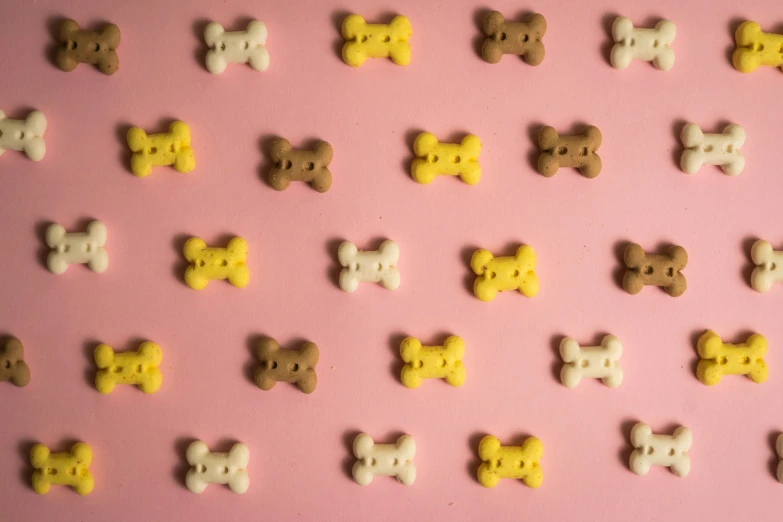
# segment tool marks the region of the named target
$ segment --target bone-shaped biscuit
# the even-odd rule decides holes
[[[697,351],[700,358],[696,371],[697,378],[704,384],[710,386],[717,384],[725,374],[746,375],[755,383],[762,383],[768,378],[768,368],[764,359],[767,349],[767,341],[761,334],[752,334],[745,343],[737,344],[724,343],[715,332],[709,330],[700,336],[697,342]]]
[[[7,340],[2,348],[0,348],[0,381],[9,381],[16,386],[23,387],[29,383],[30,379],[30,370],[24,359],[24,351],[22,343],[18,339],[12,338]]]
[[[411,173],[414,180],[422,184],[430,184],[438,175],[459,175],[462,181],[470,185],[475,185],[481,177],[481,170],[478,159],[482,146],[480,139],[476,135],[470,134],[464,137],[460,144],[446,143],[440,143],[434,134],[427,132],[423,132],[415,139],[413,147],[416,156],[411,165]]]
[[[536,260],[536,255],[532,247],[525,245],[521,245],[514,256],[496,257],[488,250],[480,249],[473,254],[470,264],[471,268],[477,276],[474,282],[474,294],[480,301],[489,302],[495,298],[498,292],[517,289],[526,297],[533,297],[538,293],[539,283],[535,270]]]
[[[528,22],[516,22],[506,21],[500,12],[494,11],[487,14],[483,22],[483,31],[486,37],[483,43],[481,51],[482,59],[491,64],[498,63],[504,54],[520,55],[528,65],[537,66],[543,61],[545,54],[545,47],[542,41],[547,29],[547,23],[543,16],[537,13],[530,16]]]
[[[777,251],[773,250],[772,246],[767,240],[757,240],[753,245],[751,249],[751,259],[756,266],[751,275],[751,285],[757,292],[765,292],[769,290],[773,282],[783,281],[783,251]]]
[[[169,128],[169,132],[148,135],[145,131],[137,127],[133,127],[128,131],[127,140],[130,149],[133,153],[131,159],[131,169],[134,175],[141,177],[145,177],[150,174],[153,166],[171,166],[180,173],[188,173],[196,167],[191,142],[191,136],[189,126],[181,121],[174,121]]]
[[[263,390],[271,390],[278,381],[286,382],[294,384],[303,392],[308,394],[313,392],[317,385],[316,365],[319,359],[319,350],[316,344],[308,341],[297,349],[281,349],[276,340],[269,338],[265,338],[259,341],[256,353],[261,365],[255,370],[254,380],[257,386]]]
[[[62,70],[68,72],[74,70],[79,63],[85,63],[98,66],[99,71],[107,75],[113,74],[119,69],[119,59],[116,50],[120,43],[120,28],[114,24],[106,24],[100,32],[80,29],[78,23],[71,19],[63,21],[60,25],[58,36],[59,45],[56,55],[56,64]]]
[[[682,170],[689,174],[696,173],[704,164],[720,166],[725,174],[733,176],[742,172],[746,161],[740,150],[745,141],[745,130],[737,124],[729,124],[721,133],[705,134],[697,124],[687,123],[681,133],[681,140],[685,149],[682,154],[680,165]]]
[[[197,237],[190,237],[183,246],[183,253],[186,260],[190,262],[183,278],[189,287],[196,290],[200,290],[206,287],[209,281],[226,279],[234,286],[240,288],[245,287],[249,282],[249,270],[246,264],[248,253],[248,245],[242,237],[233,237],[225,248],[215,247],[208,247],[204,241]]]
[[[501,478],[519,479],[527,486],[533,488],[538,488],[543,483],[543,474],[540,462],[543,455],[543,444],[537,437],[527,437],[521,446],[501,446],[499,439],[491,435],[487,435],[480,441],[478,449],[479,458],[483,461],[477,472],[477,477],[480,484],[488,489],[496,486]]]
[[[640,245],[633,243],[627,246],[624,255],[624,261],[626,268],[623,280],[623,287],[627,293],[634,295],[640,292],[643,287],[647,285],[659,286],[669,295],[675,297],[682,295],[687,287],[686,278],[680,271],[686,267],[688,260],[688,255],[684,248],[679,246],[673,246],[669,248],[666,254],[647,254]]]
[[[400,347],[400,356],[405,363],[401,371],[401,381],[404,386],[414,389],[420,386],[423,379],[428,378],[445,379],[448,384],[455,387],[460,386],[464,383],[466,376],[466,370],[462,360],[465,350],[465,343],[460,337],[452,335],[447,338],[442,346],[423,346],[419,340],[413,337],[408,337],[403,340]]]
[[[69,452],[51,453],[48,447],[42,444],[36,444],[32,449],[30,455],[30,462],[34,469],[32,476],[32,487],[35,492],[41,494],[47,493],[52,485],[64,485],[72,487],[79,495],[87,495],[94,489],[94,479],[89,469],[92,459],[92,451],[89,445],[83,442],[76,442]]]
[[[584,378],[600,378],[605,385],[611,388],[617,388],[623,381],[623,372],[618,361],[622,353],[622,344],[616,336],[608,335],[603,338],[600,346],[591,346],[581,347],[575,339],[566,336],[561,342],[559,350],[564,363],[560,376],[562,384],[569,388],[574,388]]]
[[[210,452],[207,444],[200,440],[196,440],[189,445],[186,454],[187,462],[191,467],[186,476],[186,486],[192,493],[201,494],[209,484],[215,484],[228,485],[231,491],[237,494],[244,494],[249,488],[249,476],[246,468],[249,462],[249,449],[244,443],[235,443],[228,453]]]
[[[776,451],[777,455],[780,460],[778,463],[776,471],[777,480],[781,483],[783,483],[783,434],[779,434],[776,440]]]
[[[291,181],[303,181],[308,183],[317,191],[322,193],[328,191],[332,183],[332,176],[328,167],[333,157],[333,149],[329,143],[322,141],[316,143],[313,150],[293,149],[289,141],[281,138],[273,141],[270,148],[270,155],[273,163],[268,176],[268,182],[276,190],[281,191],[287,189]]]
[[[46,243],[52,249],[47,258],[47,265],[50,271],[55,274],[63,274],[71,264],[87,264],[91,270],[97,273],[102,273],[107,269],[109,261],[105,245],[107,238],[107,228],[101,221],[91,221],[85,233],[68,232],[60,225],[55,223],[48,227],[46,233]]]
[[[377,251],[359,251],[354,243],[347,241],[342,243],[338,250],[338,261],[343,268],[340,273],[339,282],[341,289],[348,293],[352,293],[357,289],[360,282],[370,282],[379,283],[388,290],[396,290],[400,283],[400,274],[396,265],[399,259],[400,249],[396,242],[387,240],[382,243]]]
[[[614,42],[610,55],[610,62],[615,69],[625,69],[632,60],[650,61],[659,70],[668,70],[673,66],[675,59],[674,51],[671,46],[676,35],[676,27],[674,23],[668,20],[660,20],[653,29],[645,28],[634,28],[632,21],[628,17],[621,16],[616,18],[612,26],[612,34]]]
[[[690,460],[688,452],[692,444],[692,434],[688,428],[681,426],[675,429],[672,435],[660,434],[653,434],[650,426],[644,423],[637,423],[632,429],[630,436],[631,444],[635,448],[631,454],[629,462],[629,467],[633,473],[642,476],[647,474],[651,466],[669,467],[672,472],[679,477],[686,477],[690,470]]]
[[[45,156],[46,148],[43,136],[47,127],[46,117],[39,111],[31,111],[24,120],[7,118],[5,113],[0,110],[0,157],[7,150],[23,151],[31,161],[40,161]]]
[[[96,389],[103,394],[108,394],[113,390],[116,384],[126,384],[137,385],[145,393],[150,394],[155,392],[160,388],[162,381],[162,375],[159,368],[162,358],[162,352],[159,346],[152,342],[147,341],[142,343],[136,351],[117,353],[108,345],[100,344],[95,350],[94,359],[98,369],[95,379]]]
[[[739,72],[749,73],[761,66],[780,67],[783,71],[783,35],[763,32],[758,23],[751,21],[744,21],[737,29],[735,33],[736,48],[732,55],[732,64]]]
[[[596,153],[602,142],[602,134],[596,126],[588,126],[582,134],[565,136],[560,136],[553,127],[545,126],[539,131],[538,142],[541,152],[538,162],[538,172],[546,177],[550,177],[557,173],[558,169],[562,167],[569,167],[578,169],[582,175],[588,178],[593,178],[600,174],[602,163],[600,156]]]
[[[342,56],[345,63],[354,67],[361,66],[367,58],[384,58],[389,57],[397,65],[409,65],[411,58],[411,53],[409,41],[412,31],[409,19],[403,16],[395,16],[389,24],[368,24],[360,15],[352,14],[344,19],[341,30],[345,43],[342,49]]]
[[[413,461],[416,451],[415,441],[411,435],[401,435],[394,444],[376,444],[368,434],[360,433],[355,439],[353,445],[353,452],[357,460],[352,469],[354,480],[360,485],[364,486],[370,484],[375,476],[395,476],[399,482],[405,485],[411,485],[416,479],[416,469]]]
[[[264,71],[268,68],[270,61],[269,53],[264,45],[267,39],[267,29],[264,23],[258,20],[252,20],[245,31],[226,32],[221,24],[217,22],[212,22],[207,25],[204,32],[205,42],[210,48],[206,56],[206,66],[210,73],[217,75],[223,73],[229,63],[249,64],[252,68],[258,71]]]

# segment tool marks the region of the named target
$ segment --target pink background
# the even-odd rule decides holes
[[[761,236],[781,249],[780,71],[766,68],[745,76],[729,65],[733,31],[742,19],[758,20],[765,30],[783,31],[783,9],[770,0],[734,7],[735,1],[575,2],[428,2],[419,0],[336,2],[77,1],[65,12],[60,1],[6,2],[0,9],[0,107],[15,118],[39,108],[48,118],[46,158],[38,164],[13,151],[0,158],[0,235],[6,254],[0,278],[0,332],[21,338],[33,376],[28,388],[0,385],[0,504],[13,520],[362,520],[369,519],[532,520],[773,519],[783,507],[783,487],[774,480],[774,438],[783,427],[782,286],[760,295],[749,288],[749,245]],[[770,380],[762,385],[734,376],[709,389],[696,380],[694,340],[707,327],[729,341],[743,341],[749,332],[762,332],[769,341]],[[412,63],[406,68],[375,59],[355,70],[340,61],[339,23],[349,11],[383,23],[399,12],[412,20]],[[524,9],[539,10],[548,20],[545,61],[534,69],[511,55],[490,66],[477,57],[478,22],[490,6],[516,18]],[[408,176],[412,139],[424,128],[446,141],[473,131],[483,140],[481,183],[473,187],[447,177],[421,187]],[[269,166],[262,147],[279,134],[297,145],[324,138],[335,148],[333,188],[324,196],[299,183],[278,194],[259,177]],[[51,64],[52,30],[63,15],[93,29],[106,19],[121,26],[120,70],[110,78],[83,64],[67,75]],[[163,388],[151,397],[127,386],[104,397],[94,390],[92,351],[100,340],[125,351],[147,338],[163,348]],[[469,256],[477,246],[508,256],[523,242],[537,250],[541,293],[531,300],[509,291],[488,305],[472,297]],[[542,123],[567,133],[580,123],[596,124],[603,132],[603,172],[591,181],[566,168],[549,180],[534,172],[535,134]],[[510,480],[489,491],[475,481],[477,443],[486,432],[514,444],[530,433],[544,441],[544,485],[536,491]],[[398,345],[405,334],[440,343],[451,332],[465,338],[468,379],[461,389],[430,380],[413,392],[399,384]],[[289,348],[308,338],[321,347],[318,390],[310,396],[282,383],[265,393],[248,380],[255,363],[251,348],[260,335],[270,335]],[[676,63],[666,74],[638,61],[622,72],[608,66],[609,26],[618,13],[647,26],[666,16],[677,24]],[[677,300],[652,287],[630,297],[617,285],[625,242],[636,241],[649,250],[675,242],[688,250],[687,292]],[[183,285],[181,245],[190,234],[220,246],[233,234],[249,242],[251,282],[244,290],[216,281],[199,293]],[[158,133],[175,117],[191,125],[197,168],[187,176],[163,167],[144,180],[130,175],[125,134],[131,124]],[[590,344],[609,331],[623,340],[625,381],[616,391],[587,380],[571,391],[559,384],[557,345],[564,334]],[[203,67],[203,28],[209,19],[242,30],[251,16],[268,24],[271,67],[263,74],[238,65],[215,77]],[[405,431],[416,437],[418,478],[411,488],[384,477],[363,489],[350,480],[350,443],[359,429],[386,443]],[[223,451],[238,439],[250,446],[250,491],[242,497],[216,485],[197,497],[184,488],[184,449],[196,437]],[[746,171],[733,179],[711,166],[690,177],[679,170],[679,131],[686,120],[715,132],[731,121],[745,126]],[[94,450],[95,491],[84,499],[60,486],[41,498],[30,489],[29,448],[38,441],[63,451],[75,440],[86,440]],[[685,480],[657,468],[643,479],[627,470],[629,428],[640,419],[665,432],[682,423],[693,431],[692,472]],[[43,231],[52,220],[79,231],[90,218],[107,224],[110,268],[100,276],[76,265],[59,277],[46,271]],[[345,239],[373,249],[386,237],[400,243],[402,286],[394,293],[370,284],[347,296],[336,285],[338,243]]]

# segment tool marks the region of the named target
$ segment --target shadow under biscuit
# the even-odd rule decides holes
[[[626,419],[621,422],[620,429],[622,436],[623,444],[618,452],[618,458],[624,468],[629,469],[630,457],[634,449],[630,440],[631,431],[636,424],[640,422],[638,419]]]
[[[340,10],[334,11],[331,16],[331,21],[336,33],[336,38],[333,43],[332,47],[334,53],[341,62],[343,61],[342,56],[342,48],[345,42],[342,36],[342,24],[345,18],[351,14],[349,11],[341,9]]]
[[[778,438],[781,434],[781,430],[773,430],[768,434],[767,439],[771,454],[768,464],[768,469],[773,478],[777,481],[777,471],[781,461],[781,456],[778,456],[776,444]]]
[[[401,385],[400,380],[401,371],[405,363],[402,359],[400,353],[400,346],[402,342],[408,335],[401,332],[396,332],[389,337],[389,347],[392,357],[391,363],[389,367],[391,375],[397,383]]]
[[[612,27],[614,22],[620,15],[616,13],[607,13],[601,17],[601,24],[604,30],[606,37],[602,42],[600,46],[600,51],[606,63],[611,66],[611,59],[610,59],[612,47],[614,46],[614,40],[612,32]]]
[[[402,170],[411,181],[413,181],[412,174],[411,176],[412,163],[415,158],[414,147],[415,140],[421,133],[426,132],[422,129],[419,128],[415,129],[410,129],[404,133],[404,137],[407,153],[402,160]]]
[[[742,240],[741,247],[747,261],[741,268],[740,272],[742,279],[747,287],[752,290],[751,279],[753,271],[756,267],[752,260],[751,251],[754,243],[761,238],[756,237],[747,237]],[[773,249],[776,247],[773,243]]]
[[[344,474],[351,480],[353,480],[353,466],[357,459],[355,457],[353,451],[353,443],[355,439],[361,432],[359,429],[351,429],[344,432],[342,437],[342,441],[345,452],[345,457],[343,458],[341,466]]]
[[[178,460],[172,470],[172,479],[184,488],[187,488],[186,481],[186,476],[190,468],[186,458],[187,450],[191,443],[196,441],[197,439],[191,436],[177,437],[175,441],[173,450]]]
[[[330,261],[331,261],[327,270],[327,276],[332,283],[336,288],[340,289],[339,282],[340,274],[343,268],[340,264],[338,258],[338,251],[341,244],[347,240],[340,238],[332,238],[327,241],[326,248]]]
[[[474,253],[482,247],[470,245],[460,249],[460,256],[462,263],[466,270],[466,274],[463,278],[463,287],[470,295],[474,295],[474,284],[476,276],[470,265],[471,260]]]

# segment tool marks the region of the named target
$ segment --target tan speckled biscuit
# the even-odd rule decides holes
[[[482,46],[482,59],[491,64],[498,63],[504,54],[512,54],[522,56],[526,63],[534,66],[538,65],[543,61],[545,54],[545,48],[541,39],[545,35],[547,26],[545,18],[539,14],[532,14],[527,22],[514,22],[506,21],[501,13],[497,11],[492,11],[484,18],[483,29],[486,37]]]
[[[268,177],[269,184],[276,190],[281,191],[286,189],[292,180],[308,182],[316,190],[322,193],[328,191],[332,183],[332,176],[328,168],[333,156],[333,149],[329,143],[320,141],[316,144],[314,150],[293,149],[289,141],[281,138],[273,141],[270,150],[270,154],[273,164]]]
[[[541,129],[538,136],[538,141],[541,152],[538,163],[538,172],[547,177],[554,176],[560,167],[570,167],[578,169],[582,175],[588,178],[594,178],[600,173],[602,165],[601,158],[596,152],[602,141],[602,134],[596,126],[588,126],[580,135],[560,136],[553,127],[547,126]]]
[[[315,390],[317,383],[317,377],[315,369],[319,358],[319,349],[313,342],[307,342],[297,349],[280,349],[279,344],[273,338],[264,338],[259,343],[257,350],[257,355],[260,361],[260,365],[255,371],[255,382],[259,388],[270,391],[278,381],[296,384],[302,392],[310,394]]]
[[[676,297],[682,295],[686,289],[686,277],[680,272],[687,265],[688,257],[686,250],[680,246],[673,246],[669,248],[666,254],[647,254],[640,245],[632,243],[625,249],[624,258],[626,270],[623,280],[623,287],[628,293],[633,295],[639,293],[644,286],[651,285],[662,287],[671,296]]]
[[[74,70],[79,63],[97,64],[100,71],[105,74],[110,75],[116,72],[119,66],[119,61],[116,49],[120,43],[120,31],[117,25],[111,24],[106,25],[100,32],[84,30],[80,29],[78,23],[72,20],[66,20],[61,23],[58,34],[59,46],[56,56],[57,66],[62,70],[68,72]]]
[[[12,338],[6,342],[4,347],[0,351],[0,381],[9,381],[19,387],[24,387],[30,382],[30,372],[29,368],[24,360],[23,346],[18,339]]]

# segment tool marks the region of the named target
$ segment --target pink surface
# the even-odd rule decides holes
[[[773,519],[783,506],[772,442],[783,425],[781,359],[783,286],[759,295],[749,287],[749,245],[760,236],[781,248],[780,102],[781,71],[765,68],[744,76],[729,65],[733,30],[742,19],[758,20],[765,30],[781,29],[783,10],[771,0],[736,7],[736,1],[548,2],[541,4],[407,1],[321,2],[81,1],[65,12],[54,0],[0,6],[0,108],[17,118],[36,107],[48,116],[47,157],[37,164],[12,151],[0,158],[0,235],[6,254],[1,276],[0,331],[21,338],[33,376],[27,389],[0,384],[0,503],[11,520],[412,520],[683,520]],[[769,339],[769,381],[761,385],[733,376],[711,389],[695,380],[695,338],[707,327],[734,342],[757,330]],[[513,17],[522,9],[537,9],[548,18],[545,62],[535,69],[510,56],[490,66],[476,54],[477,22],[489,6]],[[351,10],[384,23],[396,12],[411,19],[413,60],[407,68],[376,59],[355,70],[339,60],[339,22]],[[299,183],[278,194],[258,176],[268,165],[261,147],[278,134],[297,144],[323,138],[335,147],[333,188],[324,196]],[[481,182],[474,187],[443,177],[429,186],[417,185],[408,175],[412,138],[425,128],[445,140],[476,132],[483,141]],[[53,26],[64,15],[87,27],[108,20],[121,26],[120,70],[110,78],[83,64],[66,75],[47,56]],[[603,172],[593,181],[566,169],[546,180],[531,168],[538,125],[549,124],[566,133],[577,122],[596,124],[603,132]],[[164,348],[163,388],[152,397],[125,386],[104,397],[94,390],[92,352],[99,340],[129,350],[147,338]],[[541,291],[533,300],[507,292],[488,305],[472,297],[469,256],[478,246],[509,255],[522,241],[536,248]],[[616,284],[624,242],[637,241],[649,250],[673,242],[689,251],[688,291],[677,300],[652,287],[630,297]],[[216,245],[235,233],[249,241],[251,283],[241,290],[219,281],[196,293],[181,283],[183,238],[195,234]],[[309,396],[284,383],[264,393],[248,379],[255,362],[250,348],[259,335],[271,335],[288,348],[307,338],[321,347],[318,390]],[[439,343],[450,332],[465,338],[468,379],[461,389],[430,380],[413,392],[398,383],[398,345],[404,334]],[[489,491],[475,481],[477,442],[487,432],[510,444],[531,433],[544,441],[544,485],[536,491],[510,480]],[[666,74],[638,61],[622,72],[608,66],[609,26],[617,13],[649,26],[664,16],[677,24],[675,67]],[[125,135],[129,124],[160,132],[173,117],[191,125],[197,168],[188,176],[160,167],[144,180],[130,175]],[[362,489],[350,479],[350,443],[359,429],[389,443],[401,432],[413,434],[418,444],[416,484],[407,488],[388,478]],[[96,488],[86,499],[60,487],[41,498],[29,486],[28,450],[37,440],[62,451],[76,438],[93,445]],[[590,380],[569,391],[559,383],[557,346],[563,334],[591,343],[608,331],[622,338],[625,381],[616,391]],[[184,489],[184,449],[194,437],[225,451],[235,439],[250,446],[250,491],[241,497],[214,485],[199,497]],[[734,121],[747,129],[746,170],[734,179],[711,166],[690,177],[679,171],[679,131],[686,120],[713,132]],[[693,430],[692,473],[684,480],[658,468],[642,479],[627,469],[629,427],[640,419],[663,431],[681,423]],[[108,224],[110,268],[100,276],[76,265],[59,277],[45,270],[43,232],[52,220],[77,229],[93,217]],[[214,77],[203,68],[205,21],[218,20],[229,30],[243,29],[251,16],[268,24],[271,66],[265,74],[237,65]],[[344,238],[374,249],[384,237],[400,243],[402,286],[394,293],[370,284],[349,296],[336,287],[336,247]]]

